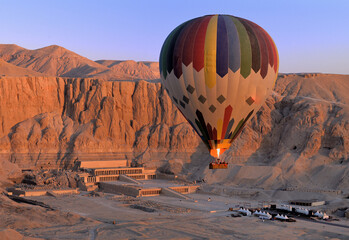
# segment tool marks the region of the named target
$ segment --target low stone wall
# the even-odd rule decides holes
[[[139,195],[142,196],[157,196],[161,194],[162,193],[162,189],[160,188],[154,188],[150,189],[144,189],[140,190]]]
[[[8,189],[8,192],[12,193],[12,195],[21,196],[31,197],[48,195],[47,193],[49,192],[53,194],[48,194],[51,195],[62,195],[77,194],[81,193],[77,190],[79,189],[51,189],[47,190],[43,189],[37,190],[25,190],[13,188],[12,189]]]
[[[89,160],[87,161],[80,161],[80,168],[112,168],[123,167],[127,167],[127,160]]]
[[[305,192],[323,193],[336,195],[340,195],[344,192],[341,190],[324,189],[307,189],[291,187],[287,187],[287,188],[283,190],[288,191],[290,191]]]
[[[126,185],[120,185],[112,184],[104,182],[100,182],[99,185],[99,189],[104,192],[118,194],[122,194],[136,197],[139,196],[139,191],[142,189],[140,188],[135,188],[134,186]]]
[[[182,194],[186,194],[195,193],[196,191],[199,187],[200,186],[194,185],[190,186],[185,186],[169,187],[169,188],[173,190]]]

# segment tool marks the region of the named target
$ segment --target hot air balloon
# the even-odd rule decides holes
[[[162,84],[175,105],[195,130],[207,147],[212,157],[217,157],[225,151],[238,136],[246,124],[258,111],[273,88],[278,72],[278,55],[276,47],[272,39],[264,29],[252,22],[241,18],[228,15],[208,15],[190,20],[180,25],[172,31],[166,39],[161,50],[159,64]]]

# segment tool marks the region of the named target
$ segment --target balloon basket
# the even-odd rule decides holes
[[[228,163],[221,163],[213,162],[209,164],[209,169],[227,169],[228,167]]]

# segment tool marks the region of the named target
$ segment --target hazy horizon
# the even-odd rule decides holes
[[[78,54],[93,60],[111,59],[116,60],[157,61],[162,44],[169,33],[177,26],[185,21],[200,16],[210,14],[227,14],[249,19],[264,28],[274,40],[278,48],[280,61],[280,72],[284,73],[303,72],[312,72],[349,74],[349,61],[347,57],[349,53],[349,31],[346,25],[349,20],[346,10],[349,6],[349,2],[337,0],[331,2],[325,1],[304,1],[282,2],[274,0],[260,2],[251,0],[240,2],[218,0],[214,2],[206,1],[192,1],[188,2],[180,0],[173,4],[166,2],[152,0],[148,1],[104,1],[97,3],[93,1],[44,1],[40,0],[33,2],[19,1],[9,2],[0,0],[2,7],[0,20],[3,24],[3,33],[0,43],[7,44],[15,44],[28,49],[36,49],[51,45],[59,45]]]

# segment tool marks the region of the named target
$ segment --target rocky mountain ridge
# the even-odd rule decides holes
[[[158,63],[152,62],[119,61],[105,60],[93,61],[57,45],[53,45],[34,50],[29,50],[13,44],[0,44],[0,58],[8,63],[18,67],[24,68],[32,71],[23,75],[39,76],[43,75],[48,76],[91,78],[96,78],[106,80],[135,80],[144,79],[148,80],[161,78],[158,69]],[[105,62],[112,62],[113,64],[106,65]],[[0,72],[4,71],[3,70],[0,65]]]

